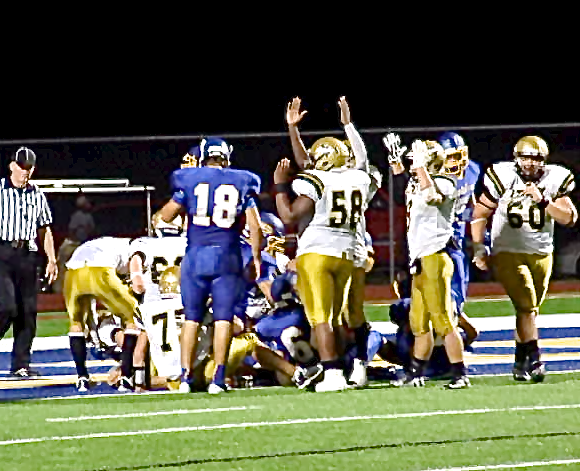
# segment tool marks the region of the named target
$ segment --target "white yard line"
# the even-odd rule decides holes
[[[219,430],[243,428],[253,428],[302,424],[333,422],[348,422],[370,420],[385,420],[407,418],[419,418],[446,415],[468,415],[509,412],[530,411],[565,409],[580,409],[580,404],[566,404],[564,405],[542,406],[521,406],[508,408],[455,410],[441,410],[426,412],[360,416],[325,417],[296,419],[266,422],[249,422],[181,427],[114,432],[106,432],[89,434],[15,439],[0,441],[0,446],[34,443],[79,440],[95,438],[102,438],[121,437],[141,435],[151,435],[165,433],[172,433]]]
[[[478,471],[489,470],[510,469],[532,467],[564,465],[575,464],[580,463],[580,459],[568,459],[566,460],[539,461],[516,463],[510,463],[494,465],[479,465],[462,467],[442,468],[436,468],[438,469],[429,468],[422,471]]]
[[[195,414],[232,411],[249,410],[262,408],[259,406],[241,406],[239,407],[217,408],[195,409],[181,409],[166,411],[160,411],[145,413],[132,413],[112,415],[81,416],[73,417],[68,417],[50,418],[44,419],[48,422],[72,422],[94,420],[130,418],[139,418],[159,416]]]

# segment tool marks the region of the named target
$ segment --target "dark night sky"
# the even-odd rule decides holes
[[[407,73],[395,76],[365,72],[355,80],[349,77],[342,83],[335,72],[332,82],[314,74],[310,81],[285,79],[280,71],[267,71],[257,78],[234,73],[216,80],[209,75],[202,79],[198,75],[177,73],[97,76],[40,80],[33,86],[5,87],[0,103],[2,110],[1,139],[146,135],[202,134],[222,134],[248,132],[283,132],[285,104],[295,95],[301,96],[309,112],[303,124],[303,130],[337,129],[338,121],[337,98],[344,93],[351,106],[353,120],[359,128],[374,128],[391,126],[445,126],[578,121],[564,101],[558,100],[556,90],[547,91],[545,87],[504,74],[473,75],[476,79],[456,80],[455,72],[442,70],[434,72],[424,72],[420,78]]]

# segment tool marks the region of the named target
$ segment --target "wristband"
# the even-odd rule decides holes
[[[274,184],[273,189],[274,194],[283,193],[289,193],[291,190],[291,184],[286,182],[287,183],[282,183]]]

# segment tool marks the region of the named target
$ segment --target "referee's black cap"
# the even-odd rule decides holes
[[[35,166],[36,162],[36,156],[34,152],[30,149],[26,147],[20,147],[15,153],[12,160],[16,162],[19,166],[24,167],[31,167]]]

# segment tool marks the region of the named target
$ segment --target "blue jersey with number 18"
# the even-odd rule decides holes
[[[172,199],[186,208],[189,222],[187,235],[188,239],[188,248],[192,246],[217,245],[224,247],[231,246],[239,246],[239,240],[243,227],[242,216],[247,208],[255,206],[254,198],[260,191],[260,177],[248,171],[226,168],[202,167],[175,170],[170,178],[173,191]]]

